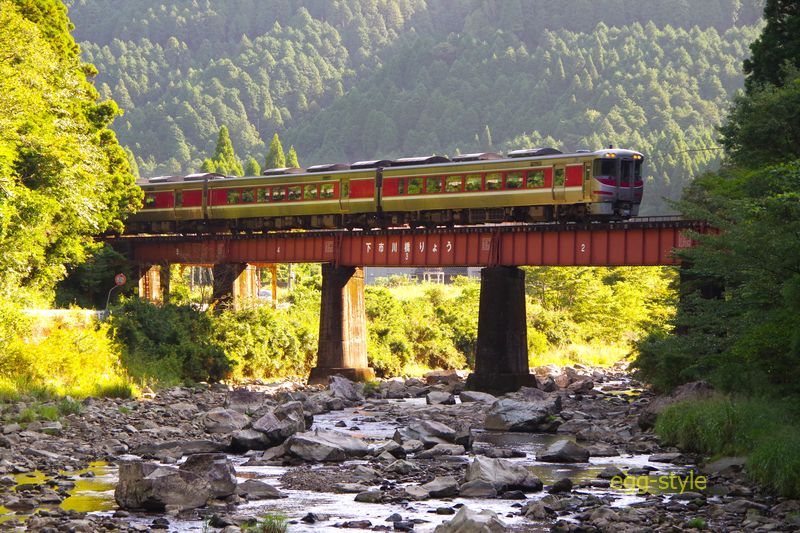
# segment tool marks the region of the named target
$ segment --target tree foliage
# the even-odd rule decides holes
[[[207,167],[215,170],[205,170],[208,172],[215,172],[226,175],[241,176],[245,173],[241,162],[236,155],[231,141],[227,127],[223,125],[220,129],[217,140],[214,157],[210,161]]]
[[[287,166],[286,159],[281,142],[277,133],[275,133],[269,147],[265,161],[265,169],[283,168]]]
[[[134,186],[126,154],[108,127],[120,112],[113,100],[98,102],[98,94],[86,78],[96,73],[93,67],[78,61],[77,47],[69,34],[70,25],[62,4],[56,0],[44,0],[37,2],[2,0],[0,4],[0,136],[0,293],[4,298],[16,293],[23,301],[47,296],[55,283],[64,276],[67,266],[81,262],[92,245],[91,237],[107,230],[121,230],[123,217],[139,205],[141,193]]]
[[[793,70],[800,69],[800,6],[796,0],[766,0],[764,12],[764,19],[766,24],[760,36],[750,45],[751,57],[744,61],[744,71],[747,76],[746,81],[746,86],[749,93],[757,90],[764,85],[783,86],[789,73]]]

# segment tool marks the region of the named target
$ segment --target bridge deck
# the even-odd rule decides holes
[[[117,248],[127,251],[131,260],[143,263],[179,263],[183,264],[329,262],[342,266],[385,266],[406,267],[429,266],[580,266],[633,266],[678,264],[672,250],[693,246],[691,239],[685,235],[686,230],[706,231],[705,222],[669,217],[651,217],[611,223],[569,224],[507,224],[429,229],[395,229],[375,231],[300,231],[242,235],[182,235],[122,237],[108,240]]]

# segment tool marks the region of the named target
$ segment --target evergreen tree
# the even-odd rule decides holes
[[[244,174],[244,170],[241,163],[235,154],[227,127],[223,125],[220,129],[216,145],[215,154],[213,160],[218,172],[222,174],[240,176]]]
[[[275,133],[271,142],[269,148],[265,161],[265,169],[280,168],[286,167],[286,158],[277,132]]]
[[[796,69],[800,69],[800,5],[797,0],[767,0],[764,10],[764,17],[766,24],[761,35],[750,47],[752,56],[744,61],[744,71],[747,75],[746,86],[748,94],[762,85],[767,84],[782,86],[787,76],[786,65],[792,66]]]
[[[135,156],[131,150],[126,146],[124,149],[130,168],[131,174],[136,178],[140,178],[140,175],[138,165]]]
[[[244,175],[249,176],[256,176],[261,175],[261,168],[259,164],[255,158],[250,157],[247,162]]]
[[[215,163],[211,158],[208,158],[203,161],[201,168],[201,171],[205,173],[214,173],[218,172],[217,167]]]
[[[294,168],[301,168],[298,160],[297,154],[293,145],[292,144],[288,153],[286,163],[287,167]]]

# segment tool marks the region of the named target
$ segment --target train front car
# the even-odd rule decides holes
[[[606,149],[593,153],[597,156],[593,164],[592,202],[590,206],[590,212],[593,217],[599,217],[615,219],[624,219],[637,216],[643,193],[643,155],[638,152],[622,149]]]

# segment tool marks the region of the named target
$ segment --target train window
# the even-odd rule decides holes
[[[334,197],[334,184],[330,183],[320,185],[320,199],[329,199]]]
[[[304,190],[304,200],[317,200],[317,185],[305,185]]]
[[[176,191],[175,194],[175,207],[182,207],[182,191]]]
[[[422,192],[423,184],[423,178],[408,178],[408,187],[407,194],[419,194]]]
[[[150,193],[145,195],[144,204],[145,208],[151,208],[155,207],[156,201],[155,194]]]
[[[507,172],[506,175],[506,189],[518,189],[522,187],[523,183],[523,177],[521,172]]]
[[[634,162],[631,160],[621,160],[621,179],[620,183],[625,186],[630,186],[633,179],[633,170]]]
[[[242,191],[242,202],[246,203],[250,203],[254,202],[255,198],[255,190],[253,189],[246,189]]]
[[[497,190],[501,189],[502,185],[502,174],[498,173],[487,173],[486,175],[485,182],[486,190]]]
[[[480,191],[482,187],[482,176],[479,174],[471,174],[466,176],[465,185],[465,190],[469,192],[474,191]]]
[[[617,173],[617,159],[597,159],[594,163],[594,176],[603,176],[616,177]]]
[[[584,166],[584,183],[588,183],[591,178],[591,167],[590,163],[585,163]]]
[[[257,190],[257,200],[259,203],[263,203],[268,202],[269,199],[268,190],[267,188],[260,188],[258,189]]]
[[[240,190],[228,190],[227,193],[227,204],[238,204],[240,200]]]
[[[643,181],[642,180],[642,161],[641,159],[634,161],[634,177],[637,182]]]
[[[292,186],[288,187],[288,200],[292,201],[301,199],[302,194],[301,193],[301,186]]]
[[[556,168],[554,172],[554,176],[553,183],[555,187],[563,187],[565,184],[565,170],[562,166],[562,168]]]
[[[542,169],[532,169],[528,171],[527,176],[527,188],[537,188],[544,187],[545,181],[545,171],[542,167]]]
[[[403,195],[405,191],[405,181],[407,181],[403,178],[399,178],[395,181],[397,181],[398,187],[398,195]]]
[[[426,193],[442,193],[442,177],[428,177],[426,184]]]
[[[449,176],[446,178],[445,191],[449,193],[456,192],[461,192],[462,184],[462,176]]]
[[[273,202],[283,201],[285,196],[285,187],[272,187],[271,192],[271,198]]]

